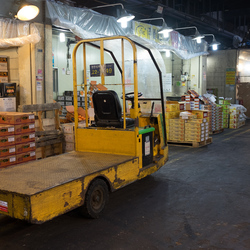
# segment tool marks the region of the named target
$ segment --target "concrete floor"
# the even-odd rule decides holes
[[[96,220],[84,219],[77,209],[41,225],[32,225],[0,215],[0,250],[39,249],[89,249],[93,250],[104,249],[116,250],[121,249],[135,250],[140,249],[205,249],[209,250],[226,249],[250,249],[250,120],[247,125],[237,130],[226,130],[222,133],[213,136],[213,144],[202,148],[170,147],[170,157],[168,163],[156,173],[110,195],[110,201],[102,218]]]

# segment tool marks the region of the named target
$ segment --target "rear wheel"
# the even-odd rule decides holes
[[[103,210],[108,202],[109,194],[108,187],[105,181],[101,179],[95,179],[90,185],[86,194],[84,206],[83,204],[83,212],[87,217],[94,218],[98,218],[103,211]]]

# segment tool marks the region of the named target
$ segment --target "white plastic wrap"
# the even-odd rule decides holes
[[[0,48],[4,48],[20,46],[31,43],[35,43],[34,44],[39,42],[41,38],[38,30],[34,24],[31,24],[27,22],[23,22],[16,20],[5,18],[0,18]]]
[[[124,30],[117,21],[115,17],[102,15],[95,11],[85,8],[78,8],[65,5],[61,3],[57,3],[53,0],[47,0],[47,5],[52,22],[53,25],[71,30],[74,34],[84,39],[96,38],[106,36],[125,36],[132,37],[136,36],[139,43],[149,44],[159,50],[170,49],[182,59],[189,59],[198,56],[207,55],[207,43],[204,41],[199,44],[194,41],[189,37],[184,36],[175,31],[170,33],[170,38],[166,39],[157,37],[157,31],[159,27],[134,21],[130,22],[132,25]],[[137,28],[143,27],[147,32],[146,36],[144,31],[141,33],[139,29]]]
[[[230,107],[235,108],[237,109],[235,110],[240,110],[240,114],[241,112],[242,114],[246,112],[247,112],[247,110],[243,105],[235,104],[231,104]]]

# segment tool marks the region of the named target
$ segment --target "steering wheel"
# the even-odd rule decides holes
[[[132,107],[130,108],[134,108],[134,92],[128,92],[130,93],[126,93],[125,96],[125,100],[128,100],[132,102]],[[138,92],[138,98],[142,96],[143,94],[140,92]],[[123,96],[121,96],[121,99],[123,99]]]

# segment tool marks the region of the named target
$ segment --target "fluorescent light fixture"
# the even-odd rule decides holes
[[[28,2],[24,2],[21,4],[16,16],[19,20],[24,21],[28,21],[34,19],[39,13],[39,8],[37,6],[26,3]]]
[[[122,8],[120,15],[117,18],[117,22],[121,23],[121,27],[124,28],[128,27],[127,26],[127,22],[128,22],[135,18],[135,16],[129,13],[128,14],[123,5],[124,4],[119,3],[115,3],[117,4],[111,4],[99,6],[93,7],[92,9],[107,7],[115,6],[120,5]]]
[[[65,33],[60,33],[59,36],[60,42],[65,42]]]
[[[204,36],[212,36],[213,38],[212,43],[209,44],[209,46],[211,46],[214,51],[218,49],[218,47],[220,44],[217,40],[216,42],[215,36],[212,34],[204,34]]]
[[[196,40],[197,43],[201,43],[201,39],[204,38],[204,35],[201,35],[198,30],[196,26],[192,26],[190,27],[186,27],[176,28],[175,30],[190,29],[195,29],[196,31],[194,37],[193,36],[192,40]]]
[[[172,28],[168,26],[167,25],[164,19],[162,18],[150,18],[146,19],[141,19],[137,21],[145,21],[158,20],[162,20],[163,22],[162,26],[158,32],[159,34],[163,34],[164,39],[165,38],[169,37],[169,33],[174,30],[172,29],[174,28]]]

